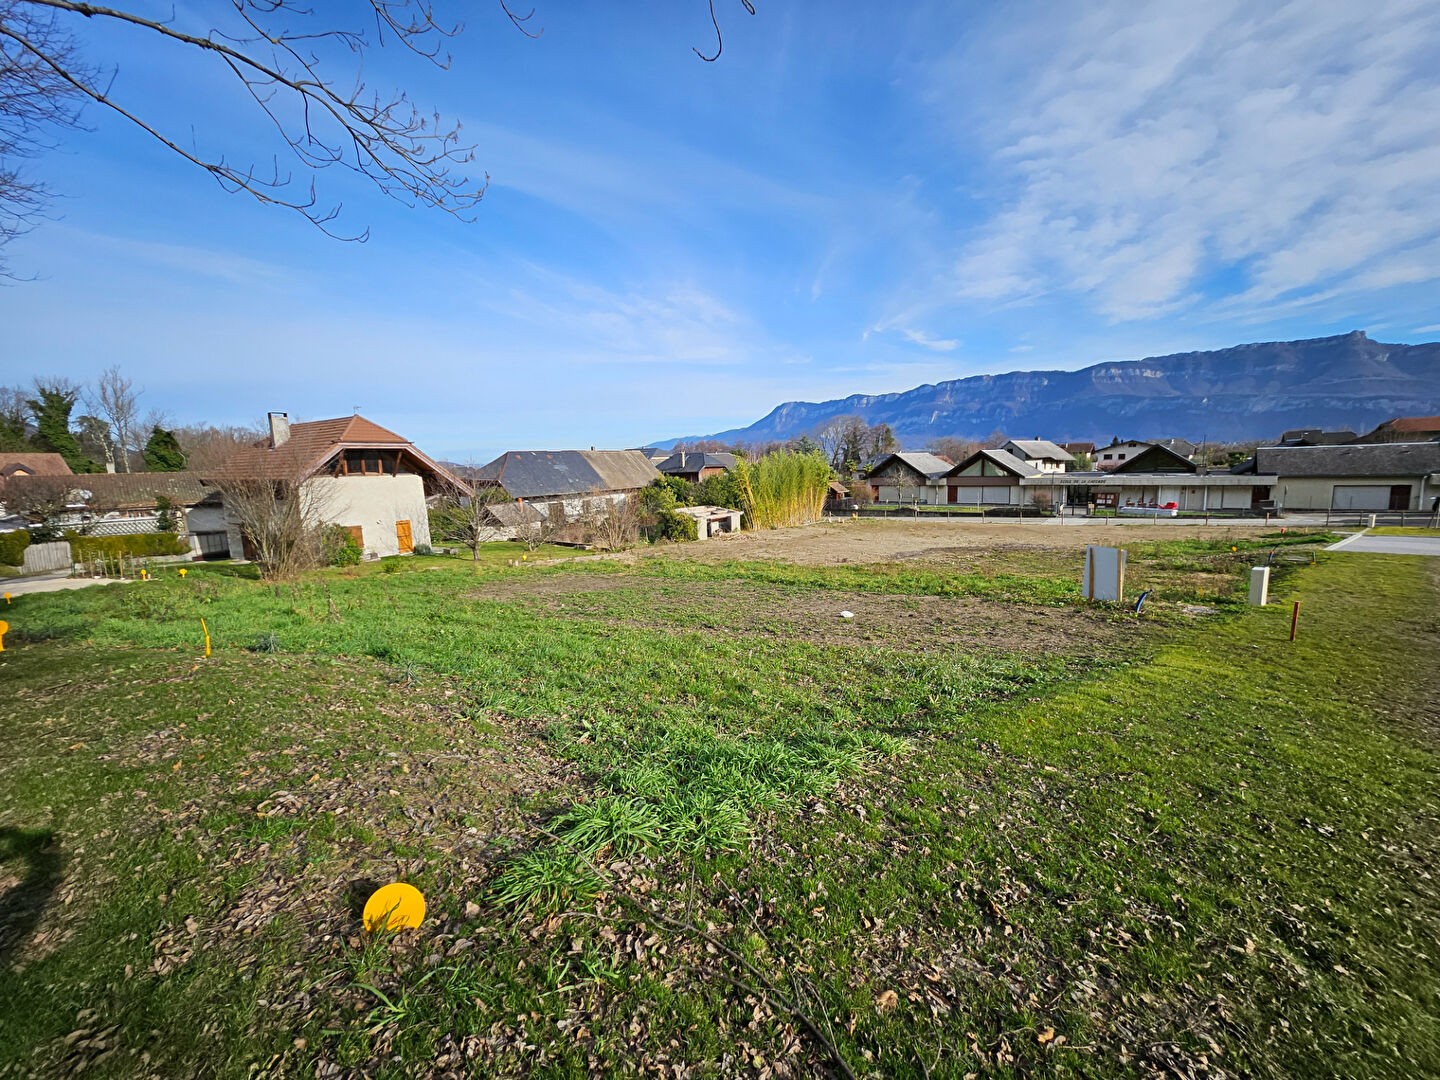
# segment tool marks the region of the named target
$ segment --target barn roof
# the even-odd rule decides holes
[[[643,452],[636,450],[604,451],[510,451],[475,471],[476,482],[497,484],[513,497],[531,499],[635,490],[646,486],[661,475]]]

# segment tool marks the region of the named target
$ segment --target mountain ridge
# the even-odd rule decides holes
[[[1256,342],[1221,349],[1098,363],[1075,371],[1039,370],[968,376],[878,395],[857,394],[822,402],[786,401],[752,424],[712,434],[672,438],[653,444],[662,447],[703,439],[755,443],[794,438],[837,416],[858,415],[871,424],[888,423],[903,446],[914,449],[940,437],[980,438],[1000,428],[1016,438],[1037,435],[1062,441],[1087,439],[1188,437],[1196,441],[1236,441],[1277,437],[1283,430],[1302,427],[1349,428],[1362,432],[1397,415],[1440,413],[1440,342],[1405,344],[1378,342],[1359,329],[1346,334],[1284,342]]]

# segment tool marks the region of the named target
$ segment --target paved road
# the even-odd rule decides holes
[[[116,583],[116,579],[74,578],[63,576],[12,578],[0,579],[0,593],[10,593],[13,597],[26,594],[82,588],[101,584]]]
[[[1440,537],[1381,536],[1359,533],[1328,548],[1329,551],[1418,555],[1440,557]]]

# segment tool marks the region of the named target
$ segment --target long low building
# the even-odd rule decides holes
[[[1232,469],[1205,468],[1163,445],[1155,444],[1108,471],[1050,472],[1006,449],[981,450],[957,465],[941,470],[930,461],[908,462],[919,455],[890,455],[881,476],[872,475],[872,490],[880,502],[999,507],[1092,503],[1101,507],[1169,507],[1180,511],[1263,512],[1330,510],[1359,511],[1428,511],[1440,493],[1440,442],[1355,445],[1261,447],[1253,458]]]
[[[1274,498],[1286,510],[1429,511],[1440,492],[1440,441],[1425,442],[1353,444],[1347,445],[1268,447],[1258,448],[1254,460],[1255,472],[1275,474],[1278,478]]]

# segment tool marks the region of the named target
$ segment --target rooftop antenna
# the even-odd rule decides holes
[[[358,404],[352,405],[353,414],[358,415],[360,407]]]

